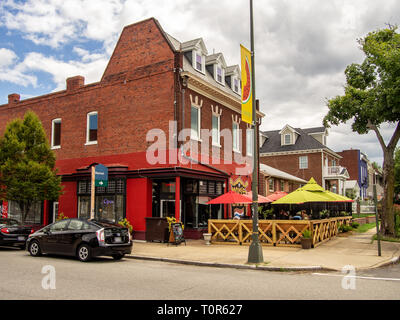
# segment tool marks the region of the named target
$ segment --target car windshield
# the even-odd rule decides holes
[[[11,219],[0,219],[0,224],[4,225],[13,226],[18,226],[19,224],[17,220]]]

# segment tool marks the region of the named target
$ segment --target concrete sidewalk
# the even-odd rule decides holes
[[[400,243],[381,242],[382,256],[377,255],[377,241],[371,243],[371,239],[375,232],[374,228],[367,232],[359,234],[354,232],[349,235],[336,237],[313,249],[305,250],[300,248],[263,246],[263,253],[264,263],[255,266],[247,264],[249,245],[221,245],[213,244],[206,246],[204,240],[186,240],[186,247],[184,243],[177,246],[165,243],[153,243],[142,241],[134,241],[132,253],[126,257],[130,258],[162,261],[178,263],[209,266],[256,269],[269,270],[290,270],[295,271],[336,270],[341,271],[344,265],[352,265],[358,270],[374,268],[399,261],[400,252]]]

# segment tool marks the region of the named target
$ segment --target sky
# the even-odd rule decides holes
[[[152,17],[157,19],[164,30],[182,42],[202,37],[209,53],[222,52],[228,65],[240,64],[240,44],[250,47],[249,0],[171,0],[0,0],[0,104],[5,104],[9,93],[18,93],[24,99],[65,89],[65,78],[77,75],[84,75],[86,84],[99,81],[124,26]],[[328,112],[327,100],[343,93],[345,83],[344,70],[350,63],[361,63],[364,58],[357,41],[371,31],[400,23],[400,0],[329,0],[253,0],[254,8],[256,95],[260,101],[261,111],[266,114],[260,130],[277,130],[288,124],[296,128],[321,127],[324,115]],[[350,148],[358,149],[367,154],[369,159],[381,165],[383,160],[381,148],[374,133],[359,135],[352,131],[350,122],[329,128],[328,147],[337,152]],[[380,129],[387,143],[394,130],[394,124],[384,124]]]

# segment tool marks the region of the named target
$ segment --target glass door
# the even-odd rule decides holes
[[[175,200],[161,200],[160,211],[160,217],[175,217]]]

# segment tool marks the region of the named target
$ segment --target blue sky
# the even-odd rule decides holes
[[[239,64],[239,43],[249,47],[248,0],[201,0],[197,1],[187,0],[166,1],[162,0],[0,0],[0,104],[7,103],[8,93],[19,93],[23,99],[65,89],[65,78],[77,75],[84,75],[86,84],[99,81],[122,29],[126,25],[154,16],[166,31],[179,40],[184,41],[202,37],[209,52],[222,52],[228,65]],[[285,124],[301,128],[321,126],[323,117],[327,113],[326,99],[343,93],[344,69],[350,63],[362,61],[363,56],[355,40],[378,28],[384,28],[387,23],[400,24],[400,2],[396,0],[377,1],[373,0],[335,0],[331,1],[307,0],[254,0],[255,16],[256,94],[260,100],[261,108],[266,115],[262,125],[263,130],[281,129]],[[358,135],[352,132],[349,123],[329,129],[328,146],[335,151],[353,148],[363,150],[372,161],[382,162],[382,152],[374,134]],[[389,124],[382,127],[383,136],[388,139],[393,131],[394,126]]]

